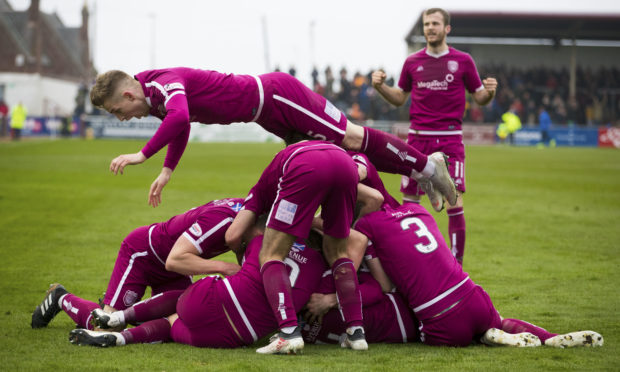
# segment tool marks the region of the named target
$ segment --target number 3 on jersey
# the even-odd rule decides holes
[[[415,244],[415,248],[420,252],[425,254],[433,252],[438,246],[438,244],[436,240],[432,234],[422,220],[416,217],[411,217],[405,219],[401,221],[401,228],[404,230],[409,230],[411,225],[416,225],[418,229],[415,232],[417,236],[421,238],[425,238],[428,240],[428,244],[419,243]]]

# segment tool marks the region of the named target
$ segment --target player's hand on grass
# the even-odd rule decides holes
[[[110,171],[116,175],[117,175],[119,171],[122,175],[125,166],[139,164],[145,161],[146,157],[140,152],[132,154],[126,154],[120,155],[115,158],[111,161],[110,167]]]
[[[307,310],[305,314],[305,318],[308,323],[314,322],[315,320],[321,323],[324,315],[332,308],[337,306],[337,299],[335,293],[327,294],[313,293],[310,297],[309,301],[306,305]]]
[[[382,85],[385,81],[387,77],[386,73],[385,72],[381,70],[377,70],[372,73],[371,78],[372,84],[375,88]]]
[[[157,207],[161,202],[161,193],[163,189],[169,181],[172,171],[170,168],[164,167],[160,174],[152,184],[150,188],[148,200],[149,205],[153,207]]]

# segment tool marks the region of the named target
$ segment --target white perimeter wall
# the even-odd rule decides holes
[[[68,115],[72,113],[75,107],[75,100],[79,86],[79,84],[75,82],[40,76],[38,74],[4,73],[0,72],[0,84],[4,85],[4,99],[10,108],[20,101],[26,106],[29,116],[45,116]]]

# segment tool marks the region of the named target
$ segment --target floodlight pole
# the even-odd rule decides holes
[[[264,14],[261,18],[262,27],[263,35],[264,55],[265,65],[265,72],[270,72],[272,68],[271,66],[270,59],[269,47],[268,38],[267,24],[267,20],[265,15]]]
[[[148,16],[150,20],[150,37],[151,41],[150,50],[150,64],[152,69],[156,68],[156,14],[154,13],[149,13]]]
[[[569,67],[570,65],[569,76],[569,97],[573,100],[576,96],[576,80],[577,58],[577,46],[575,36],[572,40],[571,51],[570,62]]]

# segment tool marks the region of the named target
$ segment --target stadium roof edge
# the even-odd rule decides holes
[[[620,41],[620,13],[567,13],[521,12],[497,11],[470,11],[448,10],[451,16],[451,28],[450,37],[516,38],[541,38],[552,39],[609,40]],[[422,14],[421,12],[405,39],[408,44],[419,43],[419,36],[423,36],[422,25]]]

